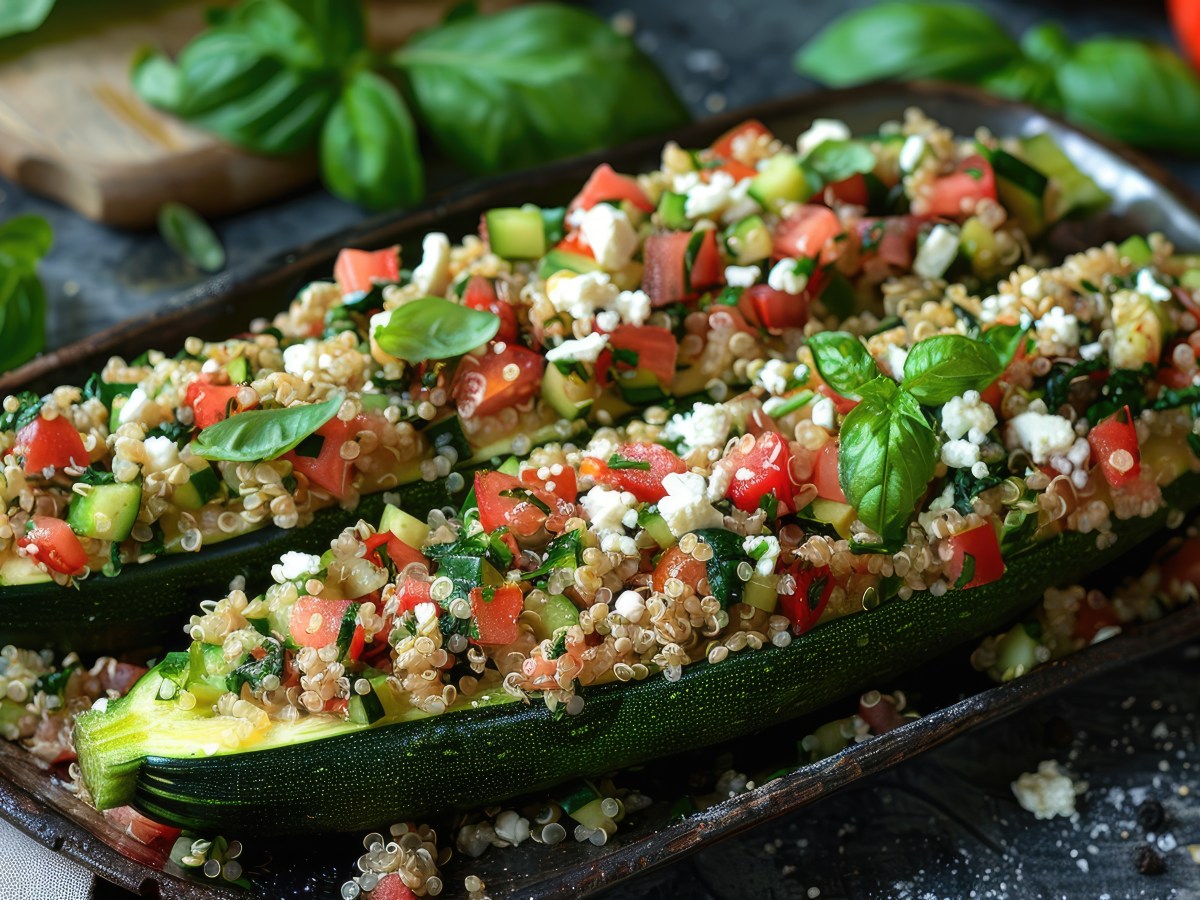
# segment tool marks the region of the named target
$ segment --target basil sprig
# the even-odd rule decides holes
[[[160,233],[168,245],[182,257],[206,272],[216,272],[224,267],[226,260],[225,250],[219,239],[205,220],[197,213],[186,205],[169,201],[160,208],[157,218]]]
[[[217,13],[213,26],[195,38],[173,62],[161,53],[144,54],[134,65],[133,85],[144,100],[254,152],[291,155],[319,144],[323,178],[335,194],[376,209],[418,202],[425,193],[418,135],[420,127],[454,159],[477,173],[531,165],[666,129],[686,121],[687,113],[660,72],[633,43],[587,12],[556,4],[533,4],[482,17],[468,4],[387,58],[370,51],[361,0],[245,0],[230,10]]]
[[[55,5],[55,0],[8,0],[8,2],[0,2],[0,38],[33,31],[41,26]]]
[[[819,332],[809,338],[808,345],[813,355],[817,370],[822,380],[840,394],[856,396],[861,386],[881,375],[875,361],[858,338],[846,332]]]
[[[373,335],[380,348],[390,355],[409,363],[416,363],[431,359],[438,360],[460,356],[484,344],[495,336],[500,326],[499,317],[492,313],[473,309],[438,297],[424,297],[407,303],[393,310],[387,323],[376,327]]]
[[[989,344],[959,335],[937,335],[914,344],[906,359],[902,387],[924,405],[940,405],[968,390],[976,390],[988,386],[1004,371],[997,353]]]
[[[43,286],[37,274],[37,265],[49,251],[53,242],[53,233],[45,219],[33,215],[16,216],[0,226],[0,372],[16,367],[30,359],[44,347],[46,300]]]
[[[193,452],[206,459],[242,462],[254,462],[274,459],[294,448],[333,418],[340,408],[344,398],[340,393],[321,403],[297,405],[275,409],[247,411],[233,415],[200,431],[192,445]]]
[[[803,164],[806,171],[815,173],[822,184],[832,184],[850,178],[855,175],[872,172],[876,166],[876,156],[865,142],[857,140],[842,140],[828,139],[816,146],[804,159]]]
[[[836,19],[799,50],[793,64],[802,75],[833,86],[847,86],[882,79],[940,78],[976,84],[994,93],[1061,111],[1070,119],[1135,145],[1195,155],[1199,152],[1194,130],[1200,119],[1200,77],[1166,45],[1140,40],[1104,37],[1073,44],[1058,24],[1044,23],[1027,30],[1019,44],[994,20],[976,8],[954,3],[886,2],[848,13]]]

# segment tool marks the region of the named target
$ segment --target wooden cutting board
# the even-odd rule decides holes
[[[204,27],[204,10],[214,5],[212,0],[91,5],[52,20],[35,35],[4,42],[0,51],[0,173],[23,187],[68,205],[90,219],[119,227],[140,228],[152,225],[163,202],[179,200],[209,217],[227,214],[276,198],[314,179],[317,169],[314,155],[287,159],[262,157],[243,152],[144,104],[128,83],[130,62],[139,47],[157,45],[173,55]],[[455,0],[373,0],[368,5],[372,43],[384,47],[396,46],[416,30],[436,24]],[[486,11],[513,4],[513,0],[495,0],[481,4]]]

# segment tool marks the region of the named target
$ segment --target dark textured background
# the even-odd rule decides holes
[[[1196,768],[1196,722],[1200,701],[1200,647],[1066,693],[797,814],[611,892],[611,900],[660,897],[729,898],[1155,897],[1200,898],[1200,865],[1186,847],[1200,844],[1200,780]],[[797,46],[839,11],[865,3],[722,0],[634,4],[599,0],[585,4],[604,16],[633,17],[638,42],[657,59],[698,116],[814,87],[790,71],[790,56]],[[49,325],[52,345],[64,344],[154,305],[203,277],[176,258],[154,234],[131,235],[103,229],[0,181],[0,218],[31,211],[50,218],[58,239],[44,269],[53,308]],[[233,265],[331,234],[363,218],[363,212],[314,189],[267,208],[216,223]],[[1058,19],[1076,38],[1105,31],[1168,36],[1160,3],[986,2],[979,5],[1004,19],[1016,33],[1044,18]],[[1053,757],[1089,783],[1075,820],[1038,821],[1017,806],[1007,785],[1018,775]],[[1169,815],[1162,834],[1147,835],[1134,821],[1134,807],[1144,796],[1161,799]],[[1154,877],[1136,874],[1130,857],[1142,841],[1166,848],[1167,873]],[[1158,157],[1200,191],[1200,164]],[[101,886],[96,897],[117,896]]]

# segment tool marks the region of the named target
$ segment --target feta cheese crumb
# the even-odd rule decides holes
[[[756,376],[757,381],[772,395],[781,396],[787,392],[790,372],[790,365],[781,359],[770,359],[763,366]]]
[[[1104,351],[1103,345],[1099,341],[1080,346],[1079,350],[1081,358],[1087,361],[1091,361],[1100,357]]]
[[[685,455],[699,449],[722,448],[727,441],[732,424],[732,415],[725,405],[697,403],[688,414],[681,413],[674,415],[664,428],[663,436],[671,440],[681,441],[680,451]]]
[[[152,417],[148,414],[157,406],[141,388],[136,388],[129,396],[120,410],[118,420],[121,425],[132,422],[139,423],[144,422],[152,426],[159,423],[155,421],[149,421]]]
[[[1078,346],[1080,341],[1080,332],[1077,318],[1073,315],[1065,312],[1061,307],[1053,307],[1037,322],[1037,332],[1040,339],[1072,347]]]
[[[908,352],[905,348],[895,344],[888,344],[886,352],[886,361],[894,379],[898,381],[902,380],[904,368],[907,360]]]
[[[732,471],[730,467],[725,465],[716,465],[709,478],[706,493],[707,499],[713,503],[723,499],[726,495],[732,479]]]
[[[174,441],[165,436],[153,436],[145,439],[143,446],[146,452],[146,459],[143,465],[143,473],[148,474],[164,471],[172,467],[179,462],[179,455],[178,448]]]
[[[1042,282],[1040,276],[1036,275],[1022,283],[1020,288],[1022,295],[1030,299],[1040,299],[1043,292]]]
[[[912,172],[919,164],[926,150],[927,142],[923,135],[915,134],[907,136],[898,155],[898,163],[902,172],[907,173]]]
[[[812,422],[828,431],[833,432],[836,427],[836,411],[832,400],[826,397],[822,397],[813,404],[811,414]]]
[[[600,203],[589,209],[582,221],[581,228],[583,238],[592,249],[598,263],[605,269],[616,270],[623,268],[628,264],[639,245],[638,236],[625,212],[607,203]]]
[[[721,216],[721,224],[732,224],[757,213],[761,210],[761,205],[749,192],[753,179],[748,177],[739,180],[729,192],[729,200]]]
[[[431,232],[424,237],[422,244],[422,260],[412,272],[412,283],[419,288],[421,292],[427,295],[443,295],[449,285],[449,270],[451,247],[447,235],[439,232]]]
[[[958,469],[965,468],[973,468],[980,460],[980,451],[979,446],[967,440],[957,439],[943,443],[941,450],[941,460],[949,467]]]
[[[570,277],[554,278],[548,293],[548,299],[558,312],[570,315],[573,319],[590,322],[597,309],[606,309],[611,307],[619,294],[619,289],[612,283],[608,274],[603,272],[591,272]]]
[[[811,126],[797,138],[797,152],[802,159],[806,157],[821,144],[829,140],[849,140],[852,136],[851,131],[847,124],[840,120],[828,118],[818,118],[813,120]]]
[[[651,301],[648,295],[643,290],[623,291],[616,297],[614,309],[626,323],[640,326],[648,319],[651,309]]]
[[[807,285],[809,276],[803,271],[799,260],[789,257],[781,260],[772,268],[768,276],[768,285],[775,290],[793,294],[800,294]]]
[[[770,575],[774,572],[776,563],[781,551],[781,547],[777,538],[773,536],[748,536],[743,539],[743,550],[755,560],[755,567],[758,574],[765,576]]]
[[[645,600],[633,590],[624,590],[616,599],[614,606],[615,612],[634,624],[640,622],[645,612]]]
[[[942,493],[931,502],[929,508],[930,512],[940,512],[954,507],[954,489],[953,484],[948,484]]]
[[[579,500],[594,529],[602,534],[610,532],[624,533],[624,517],[638,503],[633,493],[618,491],[598,484]]]
[[[1047,463],[1053,456],[1064,454],[1072,448],[1076,438],[1072,424],[1061,416],[1032,411],[1025,411],[1008,422],[1006,433],[1006,443],[1010,450],[1018,446],[1029,452],[1034,462],[1039,465]]]
[[[761,268],[755,265],[743,266],[732,265],[725,268],[725,279],[728,286],[746,288],[756,283],[761,276]]]
[[[676,538],[694,530],[722,526],[724,519],[722,513],[713,507],[706,495],[706,479],[701,474],[690,473],[670,473],[663,479],[663,486],[668,494],[658,502],[658,511]]]
[[[1138,272],[1136,280],[1136,292],[1156,302],[1164,302],[1170,300],[1172,296],[1171,290],[1158,282],[1151,270],[1143,268]]]
[[[733,177],[726,172],[716,170],[706,184],[702,182],[695,185],[688,191],[685,203],[685,217],[693,220],[712,216],[725,208],[731,200],[731,191],[735,185]]]
[[[297,580],[308,575],[314,575],[321,570],[321,560],[319,556],[290,550],[282,555],[279,562],[272,567],[271,573],[274,580],[278,583],[283,583]]]
[[[1014,794],[1021,807],[1033,813],[1037,819],[1050,819],[1056,816],[1070,817],[1075,814],[1075,796],[1086,789],[1086,783],[1075,784],[1053,759],[1040,762],[1036,773],[1023,773],[1011,785]]]
[[[607,332],[613,332],[620,324],[620,314],[614,310],[604,310],[596,314],[595,319],[595,323],[596,327]]]
[[[984,438],[997,424],[996,414],[990,405],[982,401],[979,391],[967,391],[962,396],[953,398],[942,407],[942,426],[949,438],[956,440],[962,438],[973,430],[977,430]],[[982,443],[983,439],[972,442]]]
[[[568,340],[546,352],[546,358],[547,362],[565,362],[574,361],[594,363],[602,351],[607,347],[609,339],[607,335],[598,333],[592,333],[581,339]]]
[[[316,367],[317,356],[315,352],[315,342],[305,341],[304,343],[296,344],[286,347],[283,351],[284,368],[287,373],[299,377]],[[376,326],[385,326],[390,319],[391,311],[386,311],[371,317],[372,333]]]
[[[923,278],[940,278],[954,261],[959,249],[959,236],[956,230],[947,225],[939,224],[933,228],[917,253],[913,267],[914,273]]]

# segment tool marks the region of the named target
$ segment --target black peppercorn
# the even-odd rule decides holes
[[[1151,846],[1147,844],[1143,844],[1136,849],[1133,855],[1133,861],[1135,868],[1140,874],[1149,875],[1159,875],[1166,871],[1166,863],[1161,854]]]
[[[1163,805],[1157,800],[1151,798],[1145,800],[1137,806],[1135,813],[1136,820],[1140,827],[1149,832],[1157,832],[1164,823],[1165,813]]]

